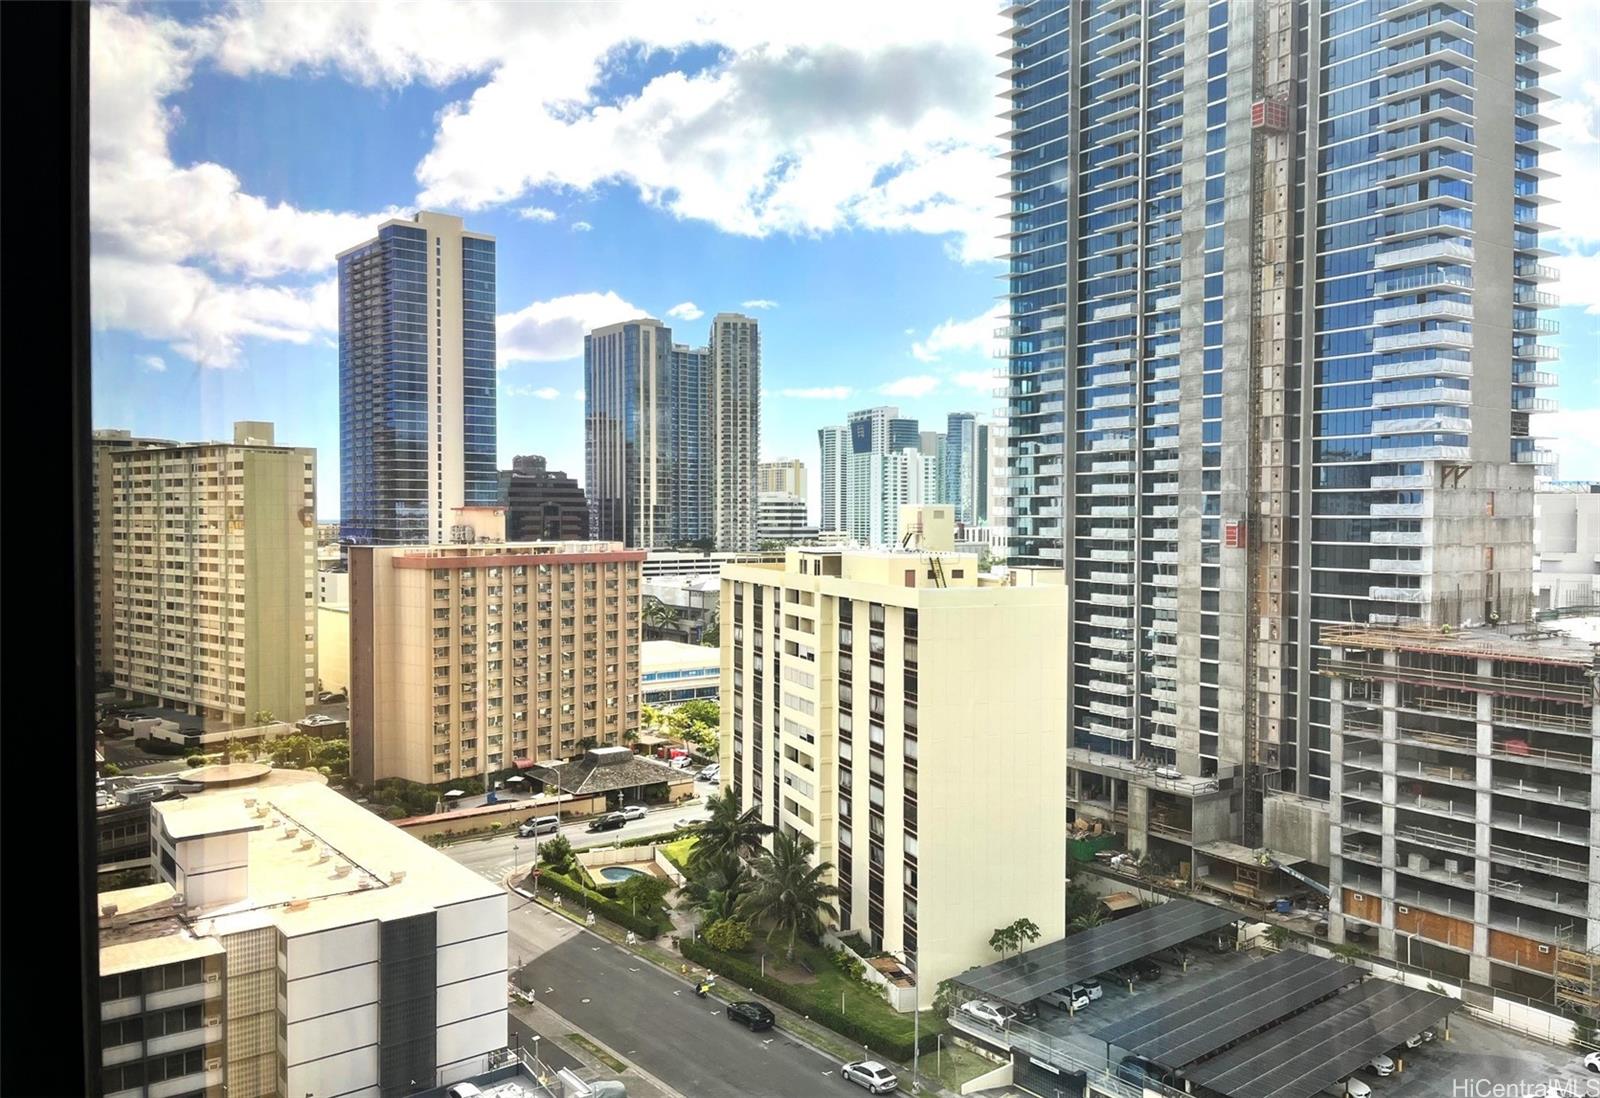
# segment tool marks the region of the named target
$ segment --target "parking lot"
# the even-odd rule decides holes
[[[1435,1041],[1391,1056],[1401,1060],[1400,1070],[1383,1079],[1366,1069],[1357,1076],[1371,1087],[1375,1098],[1480,1098],[1493,1094],[1593,1095],[1600,1098],[1600,1076],[1584,1072],[1581,1055],[1472,1018],[1463,1010],[1453,1014]],[[1137,984],[1131,992],[1126,984],[1101,976],[1102,997],[1074,1015],[1043,1005],[1037,1020],[1024,1026],[1049,1036],[1050,1043],[1088,1064],[1114,1067],[1122,1052],[1116,1049],[1108,1065],[1106,1045],[1093,1034],[1129,1013],[1150,1008],[1219,975],[1249,963],[1257,954],[1214,954],[1194,952],[1186,971],[1164,962],[1159,980]]]

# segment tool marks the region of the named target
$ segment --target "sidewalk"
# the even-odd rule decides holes
[[[724,1003],[755,996],[769,1007],[786,1033],[824,1056],[844,1063],[861,1059],[875,1059],[889,1064],[902,1079],[902,1092],[911,1092],[911,1065],[888,1061],[886,1057],[857,1045],[822,1025],[742,986],[729,977],[717,973],[711,995]],[[628,942],[629,933],[604,919],[596,917],[586,926],[584,910],[541,891],[535,902],[549,910],[559,913],[598,937],[642,957],[676,978],[691,982],[706,971],[688,961],[668,945],[651,942]],[[924,1073],[918,1093],[953,1098],[959,1097]],[[512,882],[519,874],[511,874],[504,882],[508,891],[531,900],[533,895]]]

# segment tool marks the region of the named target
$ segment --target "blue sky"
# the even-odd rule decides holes
[[[533,451],[582,476],[581,330],[639,314],[669,320],[679,341],[701,343],[716,310],[747,311],[763,321],[763,456],[800,456],[816,473],[815,429],[858,407],[893,403],[933,428],[953,409],[991,413],[992,314],[999,283],[994,78],[999,22],[984,4],[957,3],[847,7],[849,22],[778,10],[709,6],[691,19],[681,5],[492,4],[471,10],[432,5],[99,6],[92,29],[95,423],[169,438],[226,437],[233,419],[272,419],[280,440],[319,449],[319,513],[337,516],[338,424],[333,254],[369,236],[378,221],[420,208],[449,210],[498,239],[501,328],[500,458]],[[1562,414],[1545,418],[1563,454],[1562,476],[1600,476],[1600,215],[1580,202],[1554,242],[1563,252]],[[1600,168],[1600,87],[1572,77],[1560,110],[1568,179]],[[1567,68],[1600,69],[1594,35],[1568,19]]]

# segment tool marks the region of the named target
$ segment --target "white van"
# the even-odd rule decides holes
[[[519,838],[528,838],[538,835],[554,833],[558,831],[560,826],[560,819],[556,816],[531,817],[518,826],[517,834]]]

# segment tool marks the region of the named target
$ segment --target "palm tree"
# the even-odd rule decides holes
[[[743,862],[736,856],[725,855],[719,858],[701,860],[694,874],[686,879],[680,893],[679,909],[700,912],[706,925],[734,916],[739,902],[750,887],[752,877]]]
[[[786,959],[793,961],[795,937],[802,932],[811,938],[821,933],[821,916],[837,919],[837,911],[828,900],[840,891],[823,878],[833,867],[825,861],[812,866],[813,842],[804,835],[777,833],[771,850],[762,852],[754,862],[754,886],[739,903],[740,913],[753,925],[762,922],[768,923],[767,942],[779,930],[788,930]]]
[[[642,620],[645,625],[659,632],[670,630],[677,624],[678,614],[676,608],[653,596],[646,596],[642,612]]]
[[[1107,920],[1103,910],[1089,910],[1075,917],[1069,921],[1068,927],[1069,931],[1088,929],[1101,925]]]
[[[759,808],[754,806],[741,811],[737,796],[731,788],[723,792],[709,795],[706,802],[710,812],[709,817],[692,827],[697,841],[690,854],[690,867],[698,874],[701,865],[717,863],[728,857],[738,860],[760,849],[762,839],[774,831],[773,827],[761,821]]]

